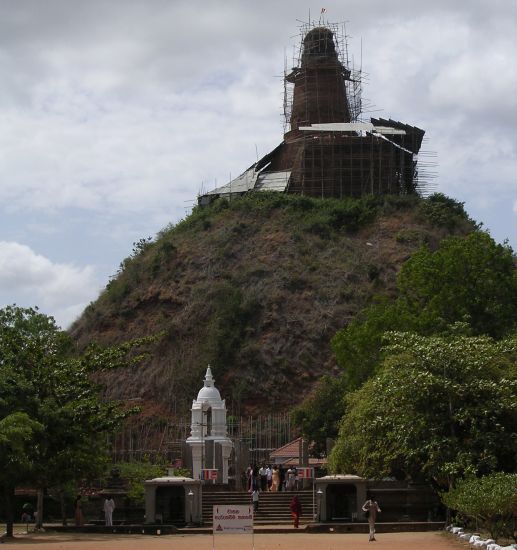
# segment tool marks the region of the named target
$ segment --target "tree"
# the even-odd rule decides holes
[[[515,328],[517,321],[517,272],[512,249],[508,246],[497,244],[486,232],[476,231],[464,238],[451,237],[442,241],[439,248],[433,252],[426,247],[422,248],[405,263],[397,282],[403,303],[411,313],[418,314],[423,332],[429,334],[447,330],[448,326],[458,321],[465,321],[470,325],[474,334],[487,334],[499,339]]]
[[[335,336],[332,342],[333,349],[351,387],[359,387],[376,369],[379,363],[382,335],[387,330],[416,332],[423,335],[446,334],[455,323],[462,322],[468,326],[471,333],[475,335],[486,334],[500,339],[517,328],[517,271],[512,249],[508,246],[498,244],[486,233],[477,230],[466,237],[450,237],[443,240],[437,250],[432,251],[427,247],[423,247],[404,263],[397,279],[398,294],[396,299],[382,298],[378,300]]]
[[[455,479],[467,475],[480,475],[499,470],[514,471],[517,449],[517,336],[497,342],[487,337],[447,336],[426,337],[407,333],[388,333],[384,359],[378,372],[358,390],[348,396],[346,413],[341,422],[339,437],[330,457],[330,467],[335,472],[354,473],[368,477],[381,477],[386,475],[424,477],[440,487],[450,487]]]
[[[479,478],[471,478],[460,481],[457,486],[442,494],[441,497],[445,505],[458,512],[469,520],[474,520],[478,528],[486,529],[495,540],[499,537],[512,538],[517,543],[517,474],[510,474],[499,472]]]
[[[7,536],[12,536],[14,519],[13,510],[13,496],[12,485],[23,480],[22,472],[31,472],[34,466],[31,454],[30,445],[35,434],[42,431],[43,426],[29,417],[26,413],[16,412],[0,419],[0,455],[1,459],[0,480],[0,485],[3,489],[0,499],[4,500],[7,513]]]
[[[346,389],[346,382],[342,377],[336,378],[325,376],[319,380],[315,393],[292,411],[293,422],[301,428],[302,434],[305,438],[311,441],[314,445],[311,451],[317,456],[324,456],[327,452],[327,438],[333,439],[338,435],[339,422],[345,411],[345,404],[344,397]]]
[[[53,319],[34,310],[9,306],[0,311],[0,448],[8,450],[0,454],[0,470],[6,489],[4,497],[12,519],[12,496],[17,483],[31,483],[42,491],[49,486],[57,486],[97,475],[101,472],[107,459],[106,438],[132,410],[123,410],[119,403],[100,400],[100,388],[92,382],[91,375],[98,370],[128,366],[139,362],[143,356],[137,353],[138,348],[146,345],[153,339],[141,339],[112,348],[104,349],[92,345],[82,356],[72,356],[73,348],[67,334],[59,330]],[[12,522],[8,527],[8,533],[12,535]],[[40,510],[38,521],[43,521]],[[17,456],[15,464],[12,457]]]

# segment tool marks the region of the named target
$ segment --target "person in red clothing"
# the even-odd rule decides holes
[[[302,513],[302,506],[298,496],[296,494],[292,499],[290,503],[290,508],[291,514],[293,518],[294,523],[294,527],[297,528],[299,527],[299,520]]]

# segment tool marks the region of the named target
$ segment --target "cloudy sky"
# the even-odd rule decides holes
[[[437,189],[463,202],[472,217],[484,224],[499,243],[506,239],[517,249],[517,152],[515,128],[517,124],[517,4],[511,0],[354,0],[317,3],[300,0],[188,0],[0,0],[0,271],[0,304],[37,305],[66,328],[97,295],[139,238],[155,235],[162,227],[185,216],[199,192],[224,183],[281,142],[284,58],[292,59],[293,47],[299,43],[299,23],[319,18],[322,6],[329,22],[347,22],[350,53],[358,62],[362,46],[363,69],[369,76],[363,95],[377,111],[372,115],[390,117],[426,129],[427,149],[438,153]]]

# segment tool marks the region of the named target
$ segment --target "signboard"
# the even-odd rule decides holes
[[[310,467],[306,467],[301,468],[297,468],[297,474],[299,479],[309,479],[314,478],[314,468]]]
[[[239,505],[235,506],[229,505],[213,505],[213,534],[240,534],[253,533],[253,511],[252,506],[245,506]]]
[[[201,479],[206,480],[217,480],[218,476],[218,470],[216,469],[205,469],[201,470]]]

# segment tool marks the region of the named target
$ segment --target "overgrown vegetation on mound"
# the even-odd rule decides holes
[[[337,436],[338,422],[345,412],[352,416],[359,407],[361,399],[355,401],[350,397],[361,392],[371,380],[382,375],[386,352],[386,332],[391,331],[403,332],[409,341],[411,334],[426,337],[438,336],[445,338],[444,345],[451,345],[450,341],[460,333],[466,336],[488,336],[497,340],[514,334],[517,329],[517,274],[515,258],[510,246],[497,244],[486,232],[476,231],[466,236],[451,236],[442,240],[437,248],[432,251],[427,245],[420,248],[402,265],[397,277],[397,293],[391,296],[379,295],[332,338],[332,346],[341,370],[340,376],[321,383],[311,399],[296,409],[295,420],[301,425],[306,436],[317,441],[320,448],[324,448],[325,441],[317,427],[324,423],[328,428],[325,438]],[[366,451],[363,460],[355,465],[355,470],[363,476],[374,460]],[[341,398],[333,407],[321,408],[321,398],[333,392]],[[365,442],[364,427],[359,427],[361,444]],[[440,368],[447,370],[450,366],[446,361]],[[350,469],[350,462],[340,464]],[[345,454],[352,456],[348,448]],[[387,433],[383,440],[390,439]]]
[[[344,231],[354,231],[371,222],[379,214],[389,215],[397,211],[417,207],[422,219],[436,226],[445,227],[451,231],[472,222],[463,208],[463,204],[440,193],[424,198],[413,195],[402,196],[398,195],[366,196],[359,198],[346,197],[341,199],[326,198],[322,199],[311,197],[271,192],[255,192],[230,200],[221,198],[206,207],[196,206],[188,217],[176,225],[172,225],[159,233],[159,237],[165,237],[170,233],[192,229],[207,229],[212,227],[214,215],[226,210],[244,213],[254,213],[262,217],[270,215],[279,209],[284,210],[291,221],[297,223],[302,230],[319,235],[324,238],[330,238],[334,232]]]
[[[441,194],[436,194],[424,199],[414,196],[368,196],[360,198],[325,199],[269,192],[255,192],[230,200],[218,199],[208,206],[196,206],[190,215],[175,225],[171,224],[158,233],[156,239],[144,238],[133,244],[132,254],[121,262],[118,271],[108,283],[101,300],[118,305],[125,296],[147,276],[155,276],[177,251],[175,240],[186,234],[207,231],[219,222],[225,211],[266,219],[281,210],[284,216],[284,222],[296,229],[295,238],[302,240],[304,234],[315,235],[323,239],[331,240],[343,232],[354,232],[370,223],[379,215],[390,215],[396,212],[415,208],[423,222],[452,231],[471,227],[473,223],[465,212],[462,204]],[[429,240],[425,231],[412,230],[401,230],[396,237],[399,242],[408,242],[420,244]],[[235,238],[244,237],[249,226],[241,222],[227,228],[226,235],[229,241]],[[225,257],[224,248],[219,252]]]
[[[134,244],[132,254],[121,262],[119,269],[97,301],[91,304],[71,330],[80,347],[92,340],[110,342],[161,331],[166,334],[153,358],[143,371],[129,373],[126,380],[110,381],[112,396],[151,397],[178,410],[188,407],[186,402],[197,389],[208,362],[213,366],[221,388],[238,412],[271,403],[277,410],[284,410],[299,400],[297,394],[308,390],[321,375],[335,373],[336,367],[329,346],[329,340],[378,294],[392,295],[395,289],[395,277],[400,265],[424,243],[433,248],[450,233],[466,234],[476,227],[459,203],[439,194],[424,200],[414,196],[393,196],[334,199],[319,199],[301,196],[258,192],[229,201],[220,199],[206,207],[197,207],[180,223],[166,227],[153,239],[142,239]]]

